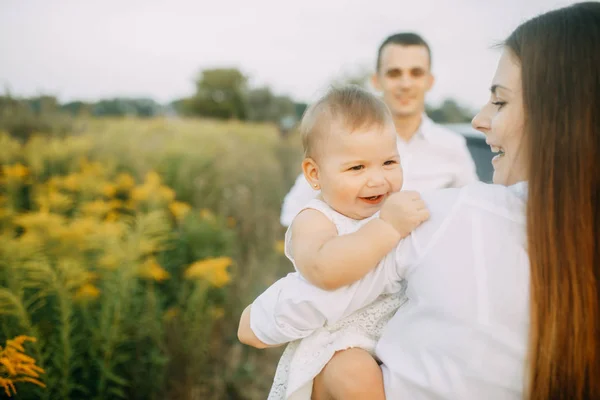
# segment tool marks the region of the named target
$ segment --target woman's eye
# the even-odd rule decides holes
[[[506,103],[507,102],[497,101],[496,102],[492,102],[492,104],[498,107],[498,109],[501,109]]]
[[[355,166],[354,166],[350,168],[349,169],[349,170],[356,171],[362,170],[365,167],[362,165],[357,165]]]

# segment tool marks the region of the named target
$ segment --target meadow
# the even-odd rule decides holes
[[[240,311],[263,289],[292,268],[281,253],[284,230],[279,223],[280,206],[299,169],[301,154],[297,137],[282,138],[274,125],[194,119],[161,118],[77,119],[69,133],[58,136],[37,133],[22,142],[0,131],[0,398],[43,399],[265,399],[281,349],[258,351],[239,344],[235,335]]]

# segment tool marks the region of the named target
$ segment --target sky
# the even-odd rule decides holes
[[[391,33],[413,31],[423,36],[430,44],[436,84],[427,97],[428,104],[437,104],[450,96],[467,107],[475,109],[487,100],[488,90],[500,53],[493,45],[503,40],[520,23],[544,11],[574,3],[568,0],[507,0],[497,1],[475,0],[396,0],[305,0],[293,2],[278,0],[101,0],[0,0],[0,90],[7,88],[15,96],[54,95],[62,101],[85,100],[114,97],[149,97],[165,102],[193,94],[195,79],[203,68],[237,67],[249,77],[251,86],[269,85],[276,94],[288,95],[299,101],[310,101],[334,79],[361,69],[373,69],[379,44]]]

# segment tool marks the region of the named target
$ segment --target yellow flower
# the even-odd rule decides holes
[[[14,180],[18,181],[22,180],[29,175],[29,169],[23,165],[18,163],[12,166],[8,165],[3,166],[3,174],[10,180]]]
[[[145,179],[146,184],[156,187],[160,185],[162,181],[159,174],[155,171],[151,171],[146,174]]]
[[[80,287],[77,291],[75,295],[75,300],[80,301],[86,301],[96,299],[100,295],[100,291],[97,287],[90,283],[86,283]]]
[[[179,309],[176,307],[170,307],[163,315],[163,319],[168,322],[169,321],[171,321],[179,315]]]
[[[73,206],[73,201],[69,195],[60,192],[56,190],[51,189],[46,193],[38,195],[36,199],[37,203],[40,208],[60,213],[68,210]]]
[[[95,200],[95,201],[84,203],[81,207],[82,212],[86,215],[101,217],[105,216],[111,209],[111,204],[105,201],[101,200]]]
[[[23,227],[28,230],[54,231],[59,228],[64,224],[65,220],[63,216],[57,214],[41,211],[43,212],[32,212],[19,215],[15,219],[16,224]]]
[[[280,254],[285,254],[285,243],[283,240],[279,240],[275,242],[275,251]]]
[[[219,307],[213,307],[215,308],[210,308],[209,313],[209,314],[213,320],[218,320],[224,317],[225,312],[223,308]]]
[[[208,281],[212,285],[216,287],[223,287],[232,279],[226,269],[234,262],[230,257],[218,257],[216,258],[211,258],[195,262],[187,268],[184,275],[186,279],[193,280],[199,279]]]
[[[160,186],[158,192],[159,195],[162,201],[163,200],[169,202],[173,201],[176,195],[174,190],[166,186]]]
[[[110,211],[106,216],[105,220],[109,222],[114,222],[118,220],[119,218],[119,213],[114,211]]]
[[[128,191],[134,187],[135,186],[135,182],[134,178],[130,175],[125,173],[121,173],[116,177],[115,182],[115,184],[118,192],[119,191]]]
[[[114,197],[117,192],[117,187],[113,184],[108,183],[104,185],[103,190],[103,195],[110,198]]]
[[[111,270],[115,269],[121,262],[121,258],[116,255],[113,253],[106,253],[98,260],[98,264],[102,267],[106,269]]]
[[[37,340],[32,337],[22,335],[6,341],[6,347],[0,346],[0,386],[4,388],[6,395],[10,398],[12,394],[16,394],[16,389],[14,383],[19,382],[29,382],[45,388],[43,383],[37,379],[42,374],[46,372],[36,364],[35,359],[26,355],[23,344],[27,341],[34,342]]]
[[[216,221],[216,217],[215,216],[209,209],[205,208],[204,208],[200,210],[200,218],[210,222],[214,222]]]
[[[131,199],[135,202],[141,202],[147,200],[150,196],[150,195],[153,190],[153,188],[147,185],[140,185],[142,186],[137,186],[132,190],[131,195]]]
[[[159,282],[169,279],[170,276],[169,273],[160,266],[154,257],[150,257],[142,264],[138,270],[138,276],[143,279],[152,280]]]
[[[169,204],[169,208],[171,212],[175,217],[178,221],[181,221],[190,210],[192,208],[187,203],[176,201],[173,202]]]
[[[70,191],[76,191],[79,189],[80,185],[80,179],[79,175],[75,174],[70,174],[65,177],[62,181],[62,187]]]

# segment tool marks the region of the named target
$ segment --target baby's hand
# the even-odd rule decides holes
[[[419,193],[414,191],[400,191],[389,196],[383,205],[380,212],[380,218],[389,223],[398,231],[402,238],[407,236],[422,223],[429,218],[429,212]]]

